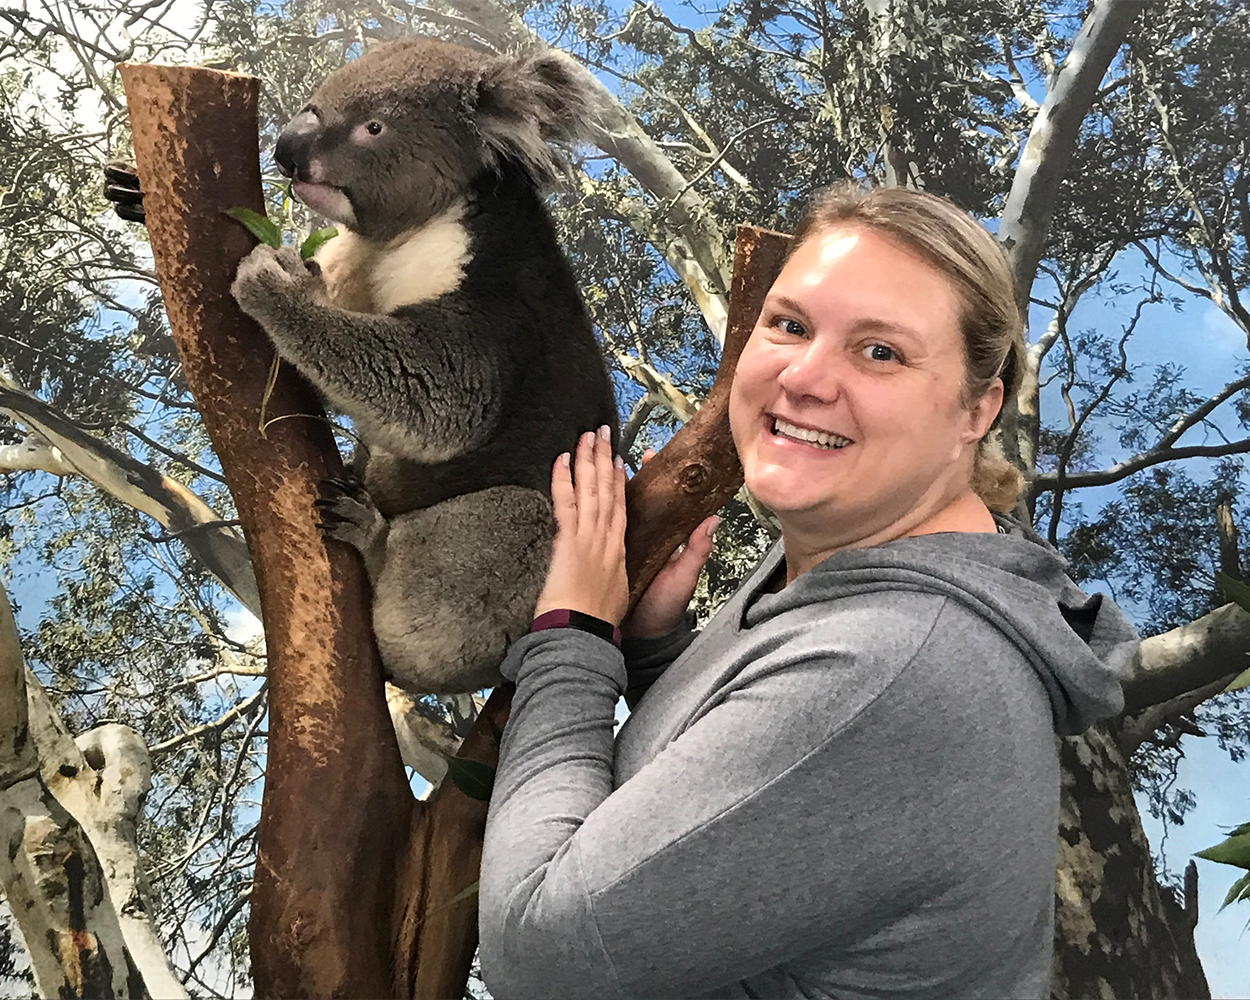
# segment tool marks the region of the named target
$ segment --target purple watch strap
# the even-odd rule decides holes
[[[569,609],[553,609],[535,617],[529,632],[536,632],[548,629],[569,627],[590,633],[611,642],[619,648],[621,644],[621,630],[607,621],[581,612]]]

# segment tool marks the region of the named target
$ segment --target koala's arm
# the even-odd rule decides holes
[[[264,327],[280,356],[301,371],[333,405],[353,419],[367,445],[379,445],[394,454],[425,462],[444,461],[480,445],[490,436],[498,420],[505,379],[502,359],[463,328],[457,329],[456,317],[443,309],[423,309],[420,319],[353,312],[329,304],[322,279],[290,248],[275,250],[261,244],[241,264],[231,291],[241,308]]]

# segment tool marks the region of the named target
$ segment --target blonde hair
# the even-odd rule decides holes
[[[789,255],[807,240],[837,226],[860,226],[890,238],[940,270],[954,286],[962,307],[960,321],[964,345],[965,379],[961,392],[964,407],[972,408],[996,378],[1002,378],[1005,404],[1016,397],[1022,375],[1024,359],[1023,326],[1006,257],[996,240],[982,225],[946,199],[922,191],[900,187],[863,188],[848,182],[823,189],[813,198],[793,237]],[[970,487],[991,510],[1011,512],[1024,488],[1024,475],[1003,456],[998,427],[1001,411],[977,445]]]

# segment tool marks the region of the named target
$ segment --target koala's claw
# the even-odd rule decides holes
[[[141,187],[134,165],[121,161],[112,161],[105,164],[103,170],[105,180],[103,189],[106,199],[112,202],[115,215],[124,220],[144,224],[146,220]]]
[[[388,524],[360,482],[350,477],[324,479],[321,484],[322,495],[314,501],[319,517],[318,525],[326,537],[352,546],[361,553],[371,578],[376,579],[384,560]]]
[[[349,471],[345,471],[342,476],[328,477],[320,481],[321,498],[314,502],[319,505],[332,496],[353,495],[364,491],[363,481]]]

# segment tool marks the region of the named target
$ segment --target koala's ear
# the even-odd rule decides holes
[[[569,146],[586,135],[599,105],[588,73],[571,57],[557,50],[548,49],[528,56],[496,58],[484,71],[478,87],[476,126],[491,155],[500,161],[511,161],[524,168],[541,188],[553,181],[563,170],[563,159],[548,143]]]

